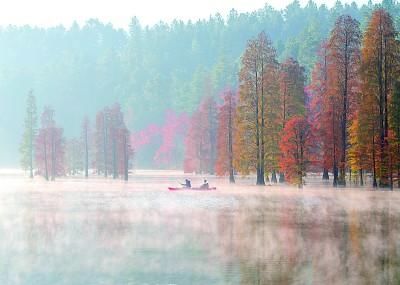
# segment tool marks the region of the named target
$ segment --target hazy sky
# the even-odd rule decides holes
[[[51,26],[62,24],[69,26],[73,20],[77,20],[81,24],[90,18],[98,18],[103,21],[113,23],[116,27],[127,28],[131,17],[135,15],[139,17],[140,21],[145,24],[154,24],[160,20],[169,21],[175,18],[185,19],[183,20],[191,19],[206,18],[211,14],[218,12],[225,16],[232,7],[239,11],[249,11],[263,7],[266,2],[265,0],[198,0],[194,1],[184,0],[0,0],[0,25],[4,26],[10,24],[19,25],[28,24],[42,26]],[[283,8],[293,0],[269,0],[268,3],[275,8]],[[319,4],[324,3],[331,7],[337,0],[314,0]],[[309,0],[299,0],[303,5]],[[360,0],[356,3],[364,3],[368,0]],[[351,2],[351,0],[342,0],[342,3]]]

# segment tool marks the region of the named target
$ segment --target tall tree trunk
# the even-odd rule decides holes
[[[392,155],[389,149],[389,186],[392,191],[393,189],[393,176],[392,159]]]
[[[32,180],[33,176],[33,131],[34,133],[33,126],[33,118],[32,113],[31,111],[30,118],[30,134],[29,139],[30,139],[29,143],[30,151],[30,170],[30,177]]]
[[[398,183],[397,187],[400,188],[400,160],[399,162],[400,156],[400,143],[398,140],[397,145],[397,160],[398,158],[397,165],[397,183]],[[397,133],[400,134],[400,132]],[[400,127],[400,124],[399,125]]]
[[[116,179],[118,177],[117,164],[117,157],[116,140],[115,133],[114,133],[112,141],[112,161],[113,175],[113,179]]]
[[[258,81],[257,66],[257,62],[255,62],[255,70],[256,68],[255,77],[255,100],[256,110],[255,114],[256,132],[256,138],[257,158],[257,180],[256,184],[259,185],[264,185],[264,176],[261,172],[261,154],[260,137],[259,116],[259,100],[258,95],[259,97],[258,90]]]
[[[108,164],[107,159],[107,141],[108,137],[107,130],[105,114],[103,116],[103,146],[104,164],[104,177],[106,177],[108,176],[107,169]]]
[[[332,109],[332,125],[333,149],[333,185],[335,188],[338,184],[338,171],[336,153],[336,148],[335,131],[335,127],[334,114],[333,110],[335,109]]]
[[[283,94],[283,112],[282,129],[286,128],[285,127],[286,119],[286,97],[287,89],[285,84],[285,88]],[[284,173],[282,172],[280,172],[279,175],[279,183],[284,183],[285,181]]]
[[[48,181],[49,180],[48,171],[47,153],[47,137],[45,134],[44,139],[44,154],[45,170],[45,179]]]
[[[89,160],[88,155],[89,157],[88,152],[88,130],[86,125],[84,132],[85,131],[84,135],[85,137],[84,136],[85,142],[85,178],[88,178],[88,176]]]
[[[127,181],[128,181],[128,158],[127,141],[127,133],[128,132],[124,131],[124,139],[123,143],[124,147],[124,180]]]
[[[343,186],[347,185],[346,184],[346,160],[347,138],[347,116],[348,86],[348,70],[349,66],[348,57],[348,48],[347,37],[346,35],[345,52],[344,80],[342,104],[343,104],[342,108],[341,123],[341,140],[342,138],[341,145],[342,149],[340,165],[340,171],[338,183]]]
[[[352,183],[352,172],[350,168],[348,172],[349,172],[349,182],[351,186]]]
[[[300,130],[299,139],[300,137],[299,141],[300,145],[299,144],[300,150],[300,164],[299,179],[300,185],[299,183],[299,188],[303,188],[304,181],[303,180],[303,173],[305,172],[304,161],[304,151],[303,147],[304,143],[302,133],[301,135],[302,130]]]
[[[360,184],[360,186],[364,186],[363,171],[362,169],[359,169]]]
[[[229,163],[229,182],[231,183],[235,183],[234,173],[233,162],[233,135],[232,112],[232,94],[230,94],[229,99],[229,111],[228,116],[229,114],[228,123],[228,155]]]
[[[51,172],[51,181],[53,181],[55,180],[56,170],[56,165],[55,167],[56,161],[55,139],[54,136],[55,136],[54,129],[52,129],[51,132],[51,159],[52,163]]]
[[[377,187],[376,170],[376,161],[375,144],[375,129],[373,125],[372,143],[372,149],[373,167],[373,187],[375,188]]]
[[[265,117],[264,119],[265,113],[265,108],[264,87],[264,63],[265,62],[261,61],[261,128],[260,132],[261,142],[260,159],[261,185],[265,185],[265,140],[264,136],[265,124]]]
[[[385,133],[385,120],[386,122],[384,111],[385,107],[385,103],[384,76],[384,62],[383,39],[382,22],[381,21],[379,27],[380,39],[379,44],[378,69],[378,73],[379,95],[379,129],[380,139],[379,143],[380,147],[380,153],[379,182],[379,187],[387,187],[388,185],[387,167],[386,162],[386,151],[385,144],[386,146]],[[379,20],[382,21],[382,19]]]

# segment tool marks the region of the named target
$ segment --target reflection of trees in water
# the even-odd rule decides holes
[[[230,267],[236,262],[241,274],[241,284],[393,284],[398,284],[400,271],[398,250],[399,245],[399,213],[389,214],[390,208],[381,208],[365,212],[361,212],[336,206],[324,211],[318,208],[308,209],[292,200],[285,203],[280,208],[270,212],[268,208],[268,202],[261,199],[260,204],[255,208],[242,208],[234,214],[221,213],[218,221],[220,244],[224,247],[222,251],[222,260]]]
[[[261,196],[253,198],[237,198],[238,206],[234,208],[184,208],[180,209],[162,208],[135,208],[120,200],[111,200],[107,203],[78,204],[67,197],[45,201],[35,198],[30,201],[21,221],[14,221],[24,238],[19,244],[8,239],[5,243],[19,249],[24,262],[14,265],[42,272],[55,272],[69,276],[70,280],[81,280],[84,285],[85,272],[90,272],[93,280],[113,281],[117,275],[122,284],[130,280],[139,280],[149,283],[173,283],[181,279],[183,284],[386,284],[400,284],[400,239],[400,216],[398,208],[391,208],[386,201],[375,201],[367,208],[359,209],[328,199],[312,203],[302,196],[279,198]],[[73,260],[72,265],[64,262]],[[41,208],[34,205],[40,202]]]

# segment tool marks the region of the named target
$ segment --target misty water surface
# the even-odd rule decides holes
[[[173,179],[146,177],[139,179],[135,183],[107,182],[100,180],[63,180],[53,183],[45,183],[39,180],[32,182],[11,177],[0,181],[0,284],[48,285],[59,284],[239,284],[400,284],[400,228],[399,193],[377,192],[359,190],[305,189],[301,191],[293,188],[241,186],[229,188],[224,183],[217,192],[167,192],[166,187]]]

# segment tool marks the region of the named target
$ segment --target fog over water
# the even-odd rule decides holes
[[[18,175],[0,174],[0,284],[255,284],[400,284],[400,247],[400,192],[378,191],[366,191],[369,189],[335,189],[320,184],[314,177],[302,191],[292,187],[273,186],[255,187],[252,179],[240,179],[237,185],[231,186],[222,179],[210,178],[210,185],[217,185],[218,191],[168,191],[167,186],[174,186],[184,178],[180,173],[142,172],[135,173],[129,183],[92,178],[88,180],[78,179],[60,179],[53,183],[46,183],[39,178],[30,181]],[[195,186],[203,177],[191,177]]]

